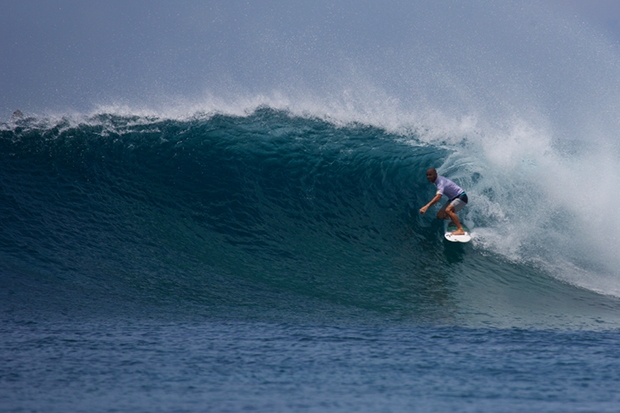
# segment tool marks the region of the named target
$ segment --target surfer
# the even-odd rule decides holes
[[[420,213],[423,214],[433,205],[440,201],[443,195],[446,195],[449,199],[443,206],[437,214],[438,219],[442,219],[450,218],[453,223],[457,227],[457,231],[452,232],[453,235],[463,235],[465,232],[456,213],[462,209],[468,203],[468,198],[464,190],[447,178],[438,175],[435,168],[429,168],[426,172],[426,176],[429,182],[434,184],[437,189],[436,194],[431,201],[420,209]]]

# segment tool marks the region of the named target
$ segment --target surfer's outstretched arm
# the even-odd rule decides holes
[[[433,205],[440,201],[442,196],[441,194],[436,194],[434,198],[427,204],[420,209],[420,213],[423,214]]]

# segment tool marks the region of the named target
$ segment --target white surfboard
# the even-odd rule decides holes
[[[471,241],[471,237],[470,230],[466,226],[462,224],[463,229],[466,233],[463,235],[453,235],[452,232],[457,230],[457,227],[450,221],[445,221],[445,233],[444,235],[447,240],[451,242],[457,242],[466,243]]]

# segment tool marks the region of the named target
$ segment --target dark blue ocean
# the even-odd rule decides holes
[[[484,149],[485,138],[404,128],[399,130],[297,114],[267,106],[243,114],[199,113],[183,118],[103,113],[79,116],[14,118],[0,125],[0,411],[5,412],[552,412],[617,412],[620,408],[620,300],[613,256],[587,236],[579,206],[557,201],[557,194],[538,178],[549,154],[520,150],[516,162],[494,162]],[[475,233],[471,244],[452,244],[443,239],[443,223],[417,212],[434,194],[423,172],[432,166],[467,189],[470,203],[460,216]],[[564,159],[583,159],[579,144],[548,143],[558,172]]]

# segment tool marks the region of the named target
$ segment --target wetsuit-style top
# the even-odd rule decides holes
[[[451,200],[461,195],[464,191],[463,189],[450,180],[442,176],[438,175],[434,183],[437,188],[437,194],[445,195]]]

